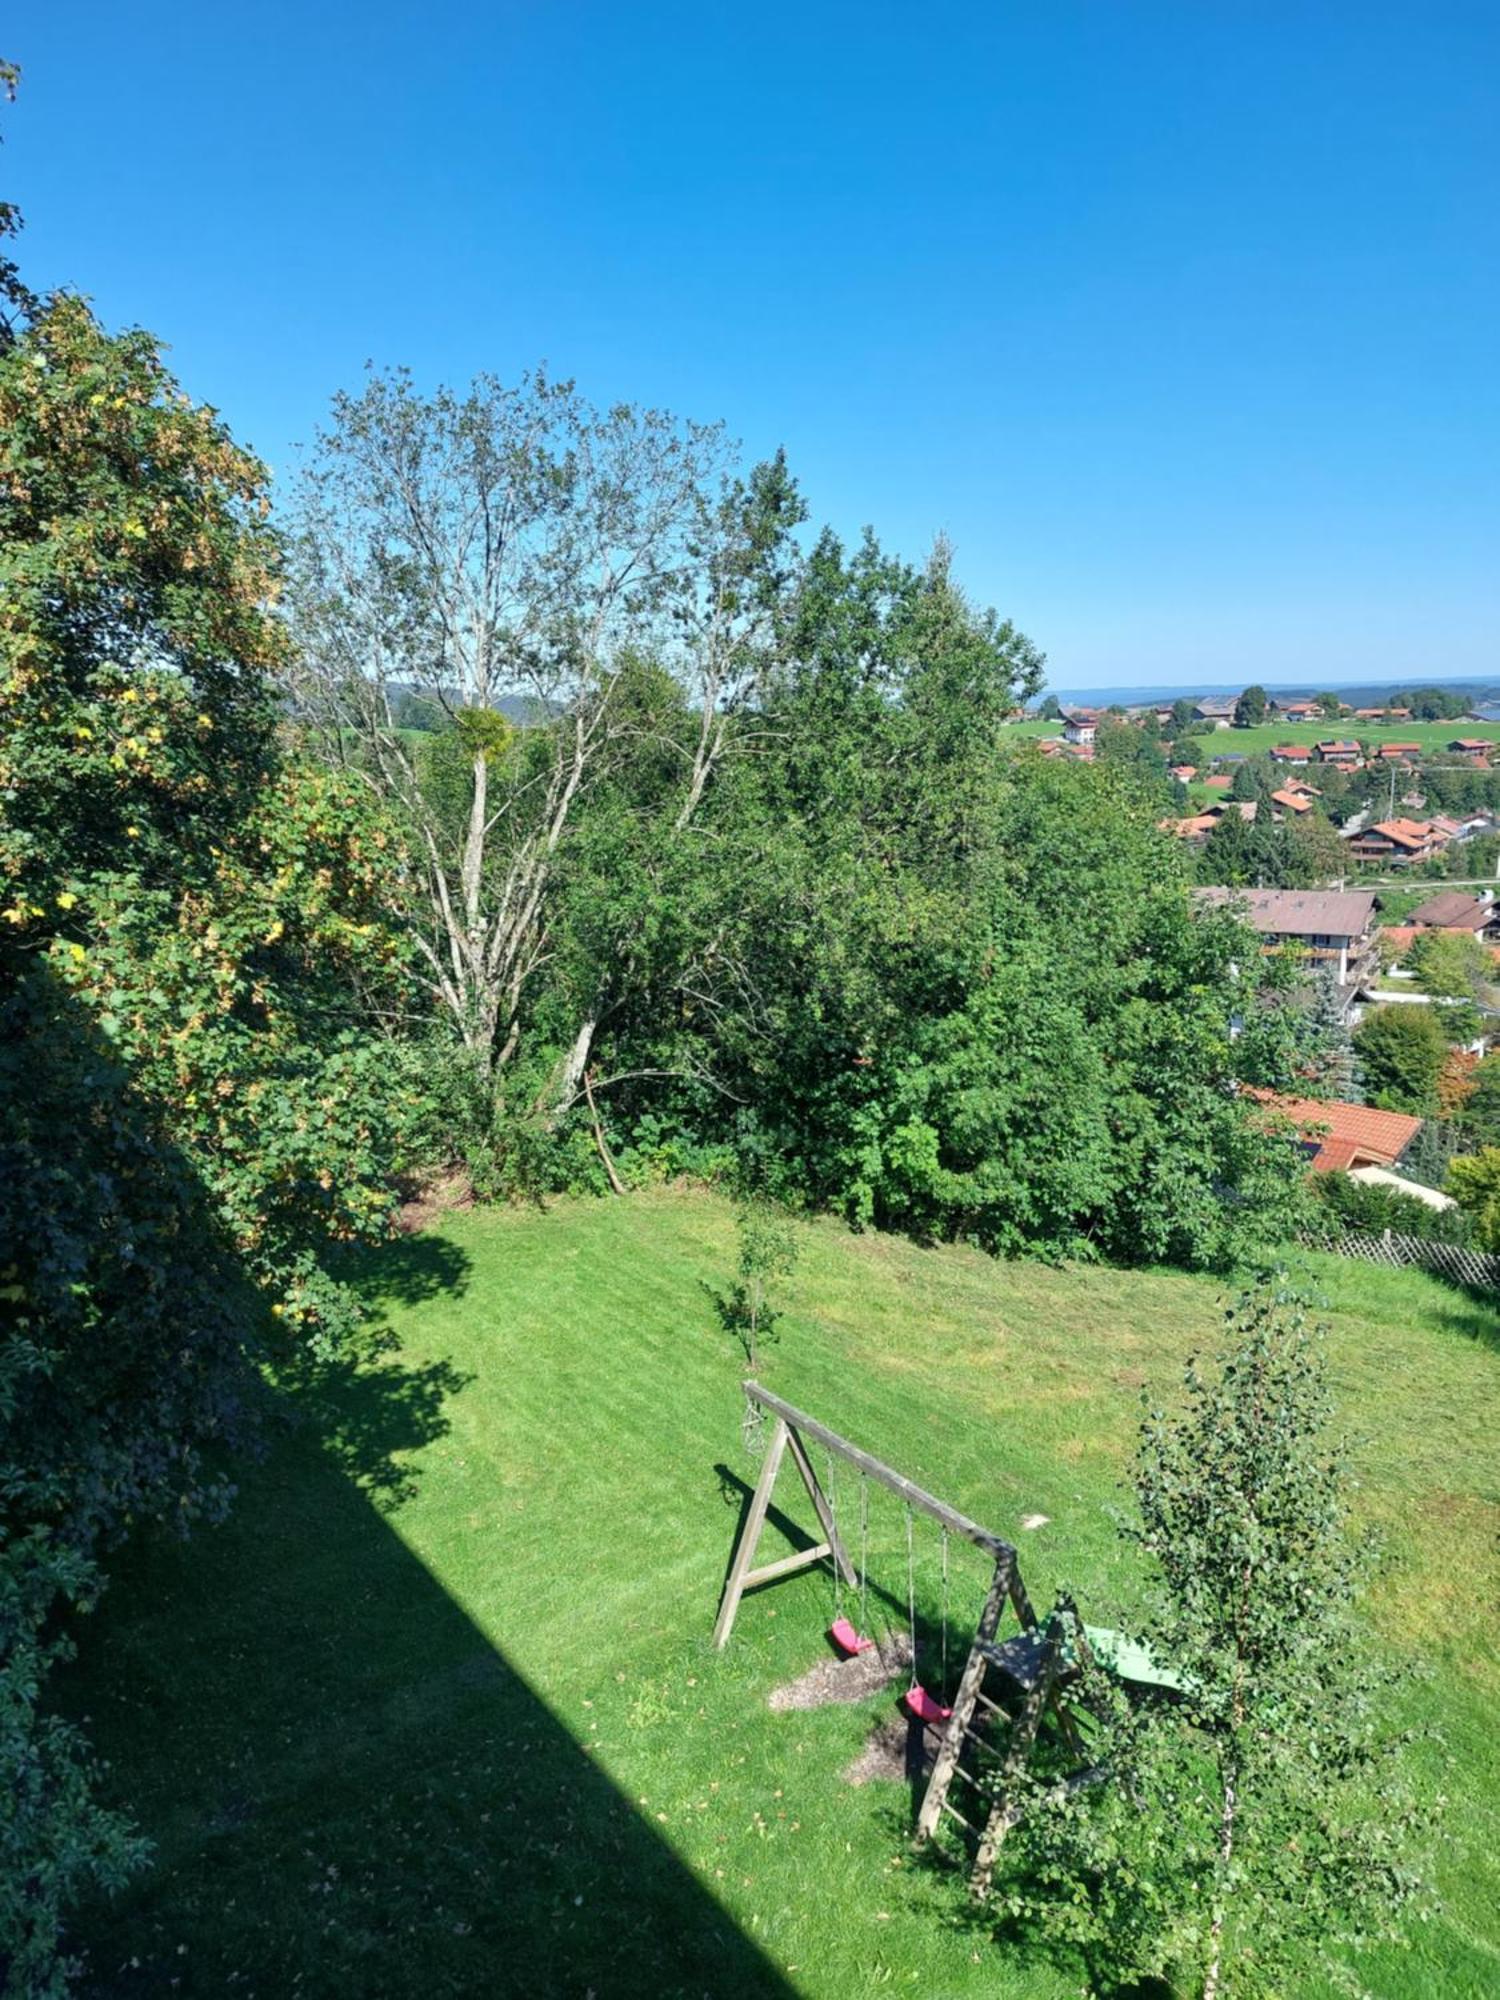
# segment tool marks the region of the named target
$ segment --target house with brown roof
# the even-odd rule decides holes
[[[1377,752],[1377,759],[1384,763],[1413,763],[1420,760],[1422,749],[1420,744],[1412,742],[1387,742],[1380,745]]]
[[[1272,793],[1273,803],[1281,808],[1283,812],[1300,815],[1312,810],[1313,802],[1312,797],[1302,790],[1283,788]]]
[[[1097,712],[1078,708],[1064,713],[1063,739],[1070,744],[1091,746],[1094,742],[1098,723]]]
[[[1487,896],[1477,897],[1468,891],[1453,889],[1439,892],[1413,910],[1406,921],[1413,930],[1436,929],[1461,931],[1480,937],[1496,918],[1494,899]]]
[[[1353,740],[1329,739],[1318,742],[1314,747],[1317,760],[1321,762],[1348,767],[1357,766],[1361,761],[1362,755],[1359,743]]]
[[[1195,719],[1211,722],[1216,728],[1228,728],[1232,723],[1237,704],[1237,697],[1209,697],[1196,702],[1194,709]]]
[[[1269,752],[1271,760],[1280,763],[1296,765],[1309,765],[1313,760],[1313,752],[1311,746],[1297,744],[1275,745]]]
[[[1467,737],[1452,740],[1446,747],[1450,753],[1470,758],[1487,758],[1496,746],[1492,740]]]
[[[1371,825],[1348,837],[1349,851],[1356,859],[1393,865],[1408,865],[1428,858],[1446,844],[1430,822],[1399,817]]]
[[[1220,815],[1211,813],[1203,813],[1176,819],[1167,819],[1160,822],[1160,829],[1194,846],[1202,846],[1219,822]]]
[[[1257,801],[1218,800],[1209,803],[1200,813],[1175,820],[1160,821],[1162,830],[1171,832],[1175,837],[1196,846],[1202,846],[1218,825],[1235,814],[1249,823],[1257,818]]]
[[[1375,892],[1371,891],[1293,891],[1206,887],[1193,892],[1202,905],[1232,907],[1242,914],[1261,937],[1267,950],[1296,945],[1314,963],[1335,968],[1340,986],[1350,998],[1373,961]]]
[[[1262,1103],[1274,1117],[1287,1119],[1297,1130],[1299,1140],[1315,1172],[1346,1171],[1360,1167],[1393,1168],[1420,1131],[1423,1121],[1418,1117],[1353,1104],[1287,1097],[1267,1090],[1248,1088],[1244,1093]]]

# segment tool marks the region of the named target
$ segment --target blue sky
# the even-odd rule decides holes
[[[726,422],[755,457],[784,442],[816,516],[918,555],[945,530],[969,587],[1032,633],[1061,685],[1500,673],[1500,7],[1345,0],[937,4],[589,5],[564,0],[204,4],[204,0],[11,0],[0,45],[25,67],[0,170],[28,217],[22,256],[31,281],[81,286],[111,323],[145,323],[169,341],[175,366],[280,471],[367,359],[405,362],[428,381],[548,362],[596,398],[643,400]]]

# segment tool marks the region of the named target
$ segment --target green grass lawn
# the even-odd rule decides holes
[[[1446,752],[1449,744],[1461,736],[1500,742],[1500,721],[1448,721],[1377,724],[1346,717],[1334,721],[1324,720],[1316,723],[1270,722],[1255,727],[1218,730],[1193,738],[1194,761],[1206,765],[1211,756],[1236,753],[1248,756],[1265,753],[1278,744],[1312,744],[1329,738],[1353,739],[1376,748],[1383,742],[1418,742],[1429,753]],[[1060,734],[1061,723],[1030,721],[1008,726],[1008,733],[1022,738]],[[1298,767],[1299,774],[1310,777],[1311,767]]]
[[[1205,763],[1214,755],[1237,753],[1248,756],[1262,754],[1281,744],[1311,744],[1328,739],[1355,740],[1374,749],[1387,742],[1417,743],[1429,754],[1444,753],[1456,738],[1465,737],[1500,741],[1500,722],[1418,722],[1395,724],[1376,724],[1345,717],[1338,721],[1310,724],[1273,722],[1249,728],[1233,728],[1194,738],[1195,761]],[[1299,774],[1316,783],[1314,766],[1298,767]]]
[[[1080,1990],[1076,1973],[1000,1953],[971,1919],[958,1877],[912,1864],[906,1785],[846,1786],[839,1775],[892,1702],[772,1714],[766,1694],[824,1656],[832,1585],[811,1572],[748,1597],[725,1655],[707,1642],[751,1462],[741,1444],[737,1360],[712,1310],[733,1258],[732,1218],[714,1197],[665,1193],[469,1215],[381,1256],[373,1278],[400,1350],[282,1396],[270,1448],[224,1527],[133,1552],[84,1637],[84,1658],[69,1690],[158,1851],[154,1868],[113,1905],[87,1913],[88,1990],[113,1995],[803,1995],[1060,1996]],[[1111,1522],[1143,1387],[1173,1392],[1185,1354],[1215,1332],[1222,1294],[1206,1279],[1012,1264],[809,1224],[780,1342],[762,1371],[774,1387],[1000,1532],[1017,1535],[1035,1600],[1068,1582],[1093,1621],[1129,1627],[1141,1587]],[[1443,1909],[1404,1952],[1373,1956],[1359,1971],[1382,1998],[1500,1992],[1500,1661],[1497,1657],[1500,1319],[1424,1276],[1311,1259],[1332,1306],[1331,1365],[1345,1422],[1357,1435],[1360,1527],[1390,1551],[1368,1609],[1375,1642],[1430,1669],[1409,1714],[1443,1732],[1411,1753],[1423,1785],[1451,1796],[1437,1864]],[[905,1524],[894,1500],[871,1502],[876,1618],[904,1618]],[[954,1650],[986,1580],[968,1548],[953,1552]],[[917,1528],[918,1592],[934,1618],[940,1589],[935,1532]]]

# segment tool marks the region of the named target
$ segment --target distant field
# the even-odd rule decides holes
[[[1204,761],[1212,755],[1236,752],[1247,756],[1265,752],[1279,744],[1311,744],[1330,737],[1352,738],[1376,748],[1383,742],[1416,742],[1429,752],[1442,752],[1459,735],[1500,743],[1500,722],[1422,722],[1386,725],[1355,723],[1346,718],[1340,722],[1307,724],[1270,723],[1253,728],[1221,730],[1195,740],[1195,754]],[[1030,721],[1009,726],[1016,736],[1036,737],[1059,733],[1059,723]]]
[[[1458,735],[1500,742],[1500,723],[1435,722],[1382,725],[1350,722],[1347,718],[1337,724],[1269,724],[1253,728],[1218,731],[1206,743],[1205,755],[1230,751],[1251,755],[1264,752],[1279,744],[1312,744],[1331,737],[1353,739],[1377,748],[1382,742],[1416,742],[1429,752],[1442,752]]]

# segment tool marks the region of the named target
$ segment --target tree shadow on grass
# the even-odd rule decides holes
[[[473,1261],[462,1248],[439,1234],[426,1233],[392,1239],[376,1248],[351,1251],[344,1272],[368,1305],[377,1310],[382,1304],[416,1305],[441,1295],[461,1296],[467,1289]]]
[[[90,1957],[81,1991],[98,1995],[420,1996],[510,1993],[617,1996],[784,1995],[791,1989],[378,1511],[401,1497],[389,1470],[446,1428],[445,1402],[463,1383],[441,1364],[415,1370],[390,1360],[329,1375],[320,1390],[334,1421],[329,1443],[309,1421],[293,1424],[246,1480],[229,1522],[184,1544],[156,1538],[124,1558],[64,1692],[110,1764],[109,1784],[157,1845],[155,1864],[114,1901],[86,1912],[81,1932]],[[474,1530],[472,1559],[485,1561],[482,1530]]]
[[[1493,1350],[1500,1351],[1500,1303],[1493,1294],[1483,1295],[1464,1287],[1455,1287],[1465,1302],[1442,1310],[1439,1316],[1445,1326]]]

